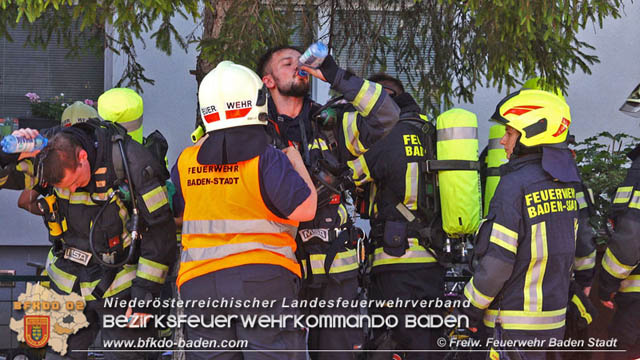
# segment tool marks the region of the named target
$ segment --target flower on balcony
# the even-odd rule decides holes
[[[60,94],[50,98],[48,101],[43,101],[37,93],[33,92],[29,92],[24,95],[29,99],[31,106],[31,110],[32,116],[39,118],[45,118],[60,121],[64,109],[74,102],[71,98],[65,97],[65,94],[61,92]],[[90,99],[85,99],[84,103],[90,106],[95,106],[96,102]]]

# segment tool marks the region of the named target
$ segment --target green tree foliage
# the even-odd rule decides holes
[[[577,37],[579,31],[590,25],[602,26],[604,17],[620,17],[621,0],[504,0],[500,1],[458,0],[399,1],[395,0],[290,0],[280,1],[242,0],[197,1],[193,0],[0,0],[0,36],[7,36],[7,27],[26,17],[25,26],[37,19],[44,19],[47,26],[35,32],[29,42],[34,45],[46,46],[52,35],[72,48],[78,44],[64,34],[70,23],[76,23],[98,35],[109,25],[116,31],[108,33],[103,45],[125,54],[129,60],[123,79],[126,85],[140,86],[140,82],[153,82],[144,75],[144,68],[136,61],[134,40],[140,39],[143,33],[153,31],[155,46],[170,54],[172,38],[182,47],[186,41],[171,24],[172,17],[178,15],[195,19],[207,18],[206,13],[212,14],[203,34],[192,39],[199,43],[200,59],[213,64],[222,59],[231,59],[251,67],[266,47],[285,42],[294,30],[310,42],[317,37],[316,28],[324,28],[322,39],[340,56],[363,63],[356,71],[363,75],[392,68],[409,79],[407,86],[422,102],[426,109],[435,116],[441,108],[448,108],[455,98],[471,102],[478,85],[516,88],[524,78],[543,76],[549,89],[568,87],[568,75],[578,70],[590,73],[589,67],[599,60],[589,52],[594,48]],[[196,74],[205,71],[209,67],[198,64]],[[95,46],[100,47],[98,41],[92,38]]]
[[[137,1],[127,0],[84,0],[80,1],[64,0],[0,0],[0,36],[10,38],[9,29],[20,25],[30,30],[26,45],[46,48],[51,41],[64,44],[71,56],[82,51],[93,51],[101,55],[106,47],[127,58],[126,68],[117,86],[128,86],[140,88],[142,81],[153,84],[153,80],[144,75],[144,68],[136,59],[137,54],[134,40],[142,40],[143,34],[153,31],[151,38],[155,40],[154,46],[171,55],[173,40],[186,50],[186,42],[171,23],[173,16],[198,19],[200,3],[196,0],[141,0]],[[73,28],[84,30],[80,36],[74,36]]]
[[[600,230],[598,239],[601,243],[605,238],[602,233],[606,228],[612,202],[617,188],[623,181],[631,162],[626,155],[640,139],[636,137],[621,133],[613,135],[608,132],[602,132],[595,136],[590,137],[577,144],[576,153],[576,159],[582,179],[586,186],[592,190],[596,215],[591,220],[594,228]]]

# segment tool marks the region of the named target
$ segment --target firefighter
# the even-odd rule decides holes
[[[66,356],[73,359],[87,359],[87,352],[74,352],[70,350],[87,350],[93,343],[98,332],[102,332],[102,339],[135,339],[155,336],[152,327],[134,328],[102,328],[102,317],[107,314],[130,316],[130,326],[141,326],[143,315],[153,313],[152,308],[104,308],[104,298],[151,300],[158,296],[175,253],[175,227],[168,203],[164,181],[169,175],[160,161],[123,131],[107,122],[89,120],[83,123],[54,131],[47,147],[34,159],[41,184],[50,186],[57,205],[57,220],[63,231],[58,237],[50,237],[54,244],[48,255],[45,268],[51,280],[50,287],[60,294],[78,293],[87,301],[84,313],[91,325],[68,337],[69,351]],[[145,354],[133,351],[124,353],[106,353],[105,358],[143,358]],[[30,129],[17,130],[17,135],[32,137],[38,132]],[[14,169],[9,175],[19,179],[24,175]],[[58,358],[57,354],[48,353],[47,358]],[[144,237],[144,241],[139,241],[137,233]]]
[[[282,303],[297,298],[301,275],[300,266],[295,256],[296,247],[295,236],[298,222],[312,219],[315,214],[317,196],[299,153],[292,147],[281,152],[270,145],[265,130],[267,111],[267,92],[260,79],[251,69],[224,60],[207,74],[200,85],[198,94],[202,118],[209,136],[202,144],[189,147],[182,152],[172,173],[178,189],[177,194],[184,200],[182,242],[183,248],[177,283],[183,300],[228,299],[268,301],[269,305],[256,307],[221,306],[217,308],[185,308],[186,315],[242,314],[255,313],[295,315],[299,310],[283,308]],[[242,350],[264,351],[258,353],[261,358],[286,359],[306,359],[305,331],[288,322],[286,327],[244,327],[238,319],[231,326],[219,328],[186,328],[187,339],[234,339],[247,340],[249,345]],[[220,352],[188,352],[187,359],[243,358],[240,354],[225,352],[221,348]],[[295,350],[291,352],[277,352],[277,350]]]
[[[501,140],[510,161],[500,168],[501,178],[489,208],[489,212],[477,235],[474,274],[463,292],[472,305],[461,310],[470,317],[472,327],[482,322],[481,336],[497,339],[538,339],[541,347],[548,346],[550,338],[563,339],[571,270],[574,262],[575,246],[579,210],[575,187],[579,181],[577,168],[565,142],[571,120],[569,106],[557,95],[542,90],[520,90],[508,96],[499,103],[491,120],[506,125],[506,132]],[[545,358],[545,353],[526,353],[527,358]],[[490,351],[514,350],[497,347]]]
[[[634,359],[640,356],[640,299],[640,234],[640,155],[640,145],[637,145],[627,156],[633,161],[624,181],[617,189],[612,206],[613,219],[615,227],[602,260],[602,268],[599,272],[599,282],[598,295],[605,307],[616,310],[609,331],[610,337],[618,339],[618,349],[625,349],[626,353],[613,353],[609,356],[618,359]],[[620,110],[634,117],[640,117],[640,85],[631,94]]]
[[[358,186],[371,183],[369,190],[372,203],[365,207],[363,217],[370,218],[371,229],[370,236],[373,245],[369,294],[371,299],[396,300],[428,300],[442,297],[444,285],[444,269],[437,261],[433,251],[425,247],[425,242],[418,233],[419,227],[425,227],[432,219],[426,217],[426,204],[422,200],[426,188],[419,164],[427,159],[427,149],[425,127],[434,127],[420,116],[420,108],[411,95],[405,92],[402,82],[388,75],[380,73],[373,76],[368,80],[381,84],[400,108],[400,119],[390,134],[372,146],[370,150],[356,159],[348,162],[348,166],[353,170],[354,183]],[[375,329],[374,334],[375,348],[419,350],[440,348],[435,344],[441,329],[416,328],[406,329],[402,320],[408,314],[421,315],[426,310],[421,308],[371,308],[370,313],[386,315],[393,314],[401,319],[400,326],[393,329]],[[422,359],[439,358],[439,354],[409,352],[401,355],[403,359]],[[419,220],[408,221],[396,207],[400,202]],[[392,344],[382,344],[390,340]]]
[[[300,76],[298,67],[299,49],[287,46],[269,49],[260,59],[257,72],[270,93],[269,122],[268,128],[275,142],[283,146],[293,145],[298,148],[318,190],[318,207],[315,219],[300,224],[297,236],[298,243],[302,245],[297,255],[301,259],[304,275],[302,298],[341,299],[353,300],[359,298],[359,263],[357,251],[358,234],[346,209],[345,189],[351,180],[345,162],[356,158],[364,153],[378,140],[388,133],[397,120],[399,112],[398,107],[379,84],[362,79],[338,67],[331,55],[327,56],[318,69],[301,67],[312,76],[331,84],[331,88],[344,95],[341,101],[333,101],[334,106],[319,111],[321,107],[308,97],[310,76]],[[313,328],[309,335],[309,350],[348,350],[361,349],[364,342],[364,331],[360,329],[327,329]],[[352,352],[311,352],[312,359],[353,359],[356,355]],[[360,308],[314,308],[309,311],[315,314],[360,314]],[[317,120],[313,117],[319,113]]]

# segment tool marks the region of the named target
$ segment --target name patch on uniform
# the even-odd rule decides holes
[[[402,136],[405,149],[405,155],[408,157],[414,156],[418,156],[422,157],[424,154],[424,149],[422,145],[418,136],[414,134],[406,134]]]
[[[196,166],[187,168],[187,174],[193,174],[221,173],[238,172],[239,170],[239,166],[235,164],[231,164],[229,165],[208,165]],[[205,177],[193,179],[187,179],[187,186],[217,185],[234,185],[239,183],[239,177],[213,177]]]
[[[558,189],[547,189],[525,194],[525,201],[529,218],[534,218],[538,216],[550,213],[555,213],[569,211],[578,211],[578,203],[575,196],[575,189],[571,187]]]
[[[329,242],[329,230],[327,229],[301,229],[303,230],[299,230],[299,234],[303,242],[308,242],[311,238],[316,237],[320,238],[322,241]]]

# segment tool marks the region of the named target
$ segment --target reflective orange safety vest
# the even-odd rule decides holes
[[[177,282],[178,287],[189,280],[218,270],[250,264],[269,264],[283,266],[300,277],[301,271],[295,256],[296,244],[294,240],[299,222],[278,217],[266,207],[260,190],[258,165],[260,156],[233,164],[219,165],[203,165],[198,163],[197,158],[200,146],[193,146],[184,150],[178,160],[180,183],[185,204],[182,232],[182,244],[183,248]]]

